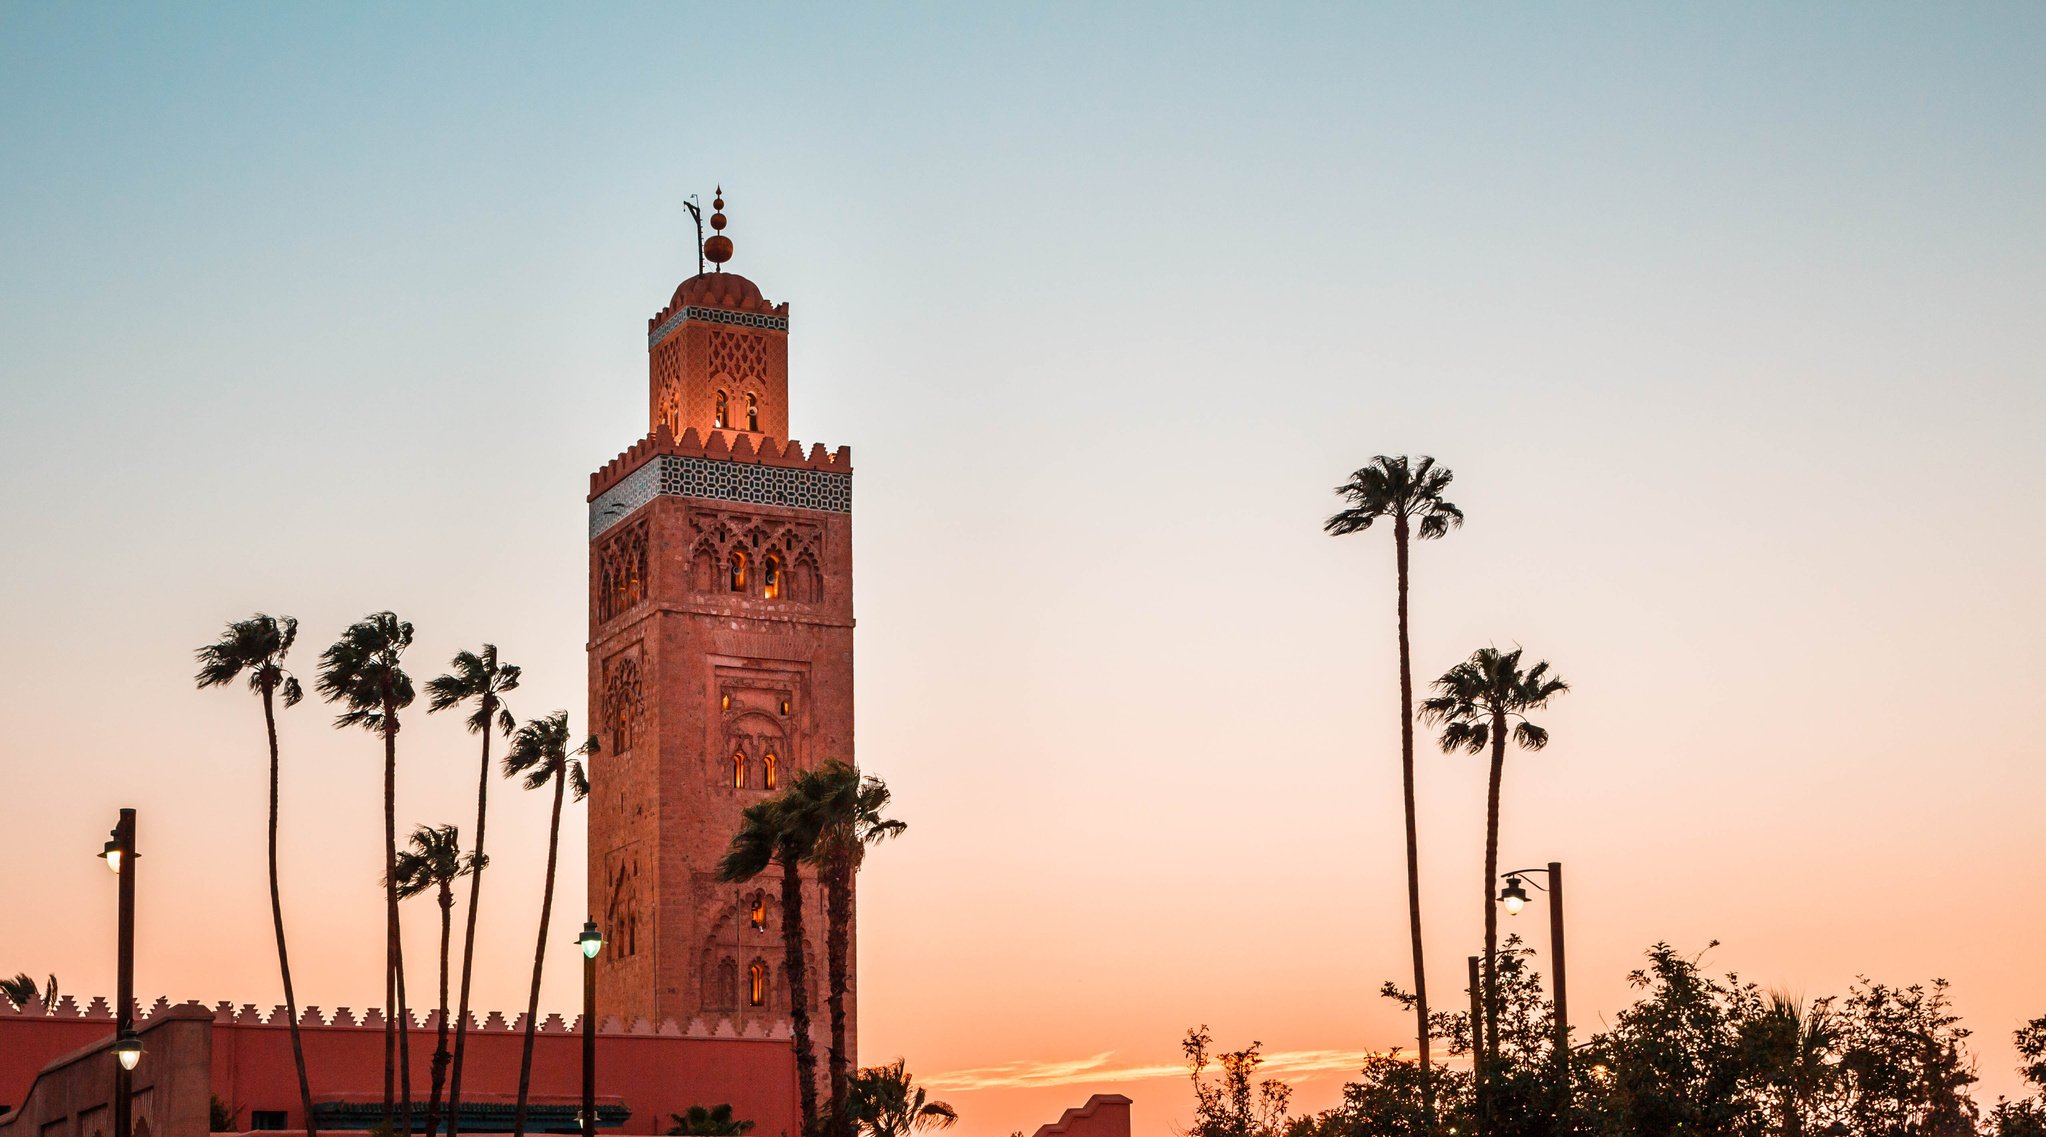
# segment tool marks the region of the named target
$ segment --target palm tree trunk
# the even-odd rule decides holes
[[[545,879],[533,973],[526,1019],[513,1129],[514,1137],[525,1137],[525,1130],[538,1005],[556,870],[559,828],[567,770],[556,770]]]
[[[402,950],[402,938],[397,947],[396,992],[399,1015],[397,1035],[398,1051],[398,1067],[401,1099],[400,1106],[402,1132],[408,1137],[413,1134],[413,1097],[409,1056],[409,1032],[411,1023]]]
[[[451,882],[444,880],[440,885],[441,929],[439,969],[438,1040],[431,1067],[431,1087],[426,1122],[426,1137],[434,1137],[440,1118],[441,1090],[450,1057],[448,1047],[448,1021],[449,967],[453,895]]]
[[[799,862],[797,857],[784,853],[780,858],[783,870],[781,902],[784,946],[784,971],[789,984],[792,1035],[801,1105],[802,1132],[796,1137],[814,1137],[817,1131],[817,1102],[816,1059],[811,1028]]]
[[[397,841],[395,821],[395,736],[397,728],[396,708],[387,685],[383,707],[383,735],[386,753],[385,794],[387,924],[387,957],[391,985],[386,992],[395,996],[387,1001],[386,1090],[386,1121],[390,1112],[392,1054],[389,1041],[395,1032],[400,1117],[403,1133],[410,1137],[412,1125],[409,1055],[409,1010],[406,999],[396,874],[397,864]]]
[[[459,1130],[459,1105],[466,1037],[470,1016],[470,994],[482,875],[487,864],[484,852],[487,794],[491,771],[490,751],[491,713],[495,707],[494,699],[486,698],[483,704],[484,721],[475,841],[472,857],[471,887],[467,913],[454,1049],[448,1094],[447,1123],[449,1137],[457,1137]]]
[[[267,685],[261,690],[269,752],[268,874],[273,925],[289,1024],[295,1068],[300,1090],[304,1126],[308,1137],[317,1137],[292,977],[288,959],[281,904],[278,863],[280,761],[278,740],[274,717],[273,687]]]
[[[1497,1069],[1498,1050],[1497,933],[1497,906],[1492,896],[1498,876],[1497,857],[1501,787],[1506,740],[1506,721],[1504,713],[1494,712],[1491,733],[1491,758],[1488,791],[1484,900],[1485,955],[1484,960],[1484,1046],[1488,1071]],[[1489,1087],[1486,1087],[1486,1099],[1489,1106]]]
[[[384,815],[386,839],[386,874],[387,889],[385,1047],[383,1122],[388,1129],[394,1119],[398,1000],[396,992],[399,973],[399,925],[396,872],[395,781],[395,744],[392,701],[387,697],[383,704],[385,717],[382,731],[385,748],[384,795]]]
[[[1403,512],[1395,518],[1402,776],[1404,801],[1407,877],[1417,1030],[1418,1058],[1422,1097],[1424,1133],[1432,1134],[1436,1129],[1427,992],[1424,961],[1418,861],[1417,812],[1414,752],[1414,717],[1409,635],[1409,521]]]
[[[852,1137],[852,1123],[846,1112],[850,1070],[845,1003],[848,982],[851,910],[852,904],[852,873],[850,857],[841,851],[828,860],[826,868],[828,1001],[831,1031],[829,1058],[829,1078],[832,1097],[831,1125],[836,1137]]]

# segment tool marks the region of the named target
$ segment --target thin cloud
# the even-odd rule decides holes
[[[956,1091],[1060,1086],[1188,1077],[1185,1064],[1115,1064],[1115,1052],[1110,1051],[1083,1058],[1015,1062],[935,1074],[921,1079],[934,1088]],[[1366,1050],[1304,1050],[1265,1053],[1258,1075],[1304,1081],[1329,1072],[1356,1073],[1368,1057],[1382,1053]]]

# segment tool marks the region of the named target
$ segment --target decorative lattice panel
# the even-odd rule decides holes
[[[735,326],[758,328],[787,332],[790,325],[786,317],[753,313],[734,312],[717,309],[689,306],[676,311],[651,332],[648,339],[649,349],[659,344],[683,324],[691,320]]]
[[[852,512],[852,475],[809,469],[793,469],[690,456],[658,455],[599,496],[589,507],[589,536],[593,539],[657,496],[674,496],[840,513]]]

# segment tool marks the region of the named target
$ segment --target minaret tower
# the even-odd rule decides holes
[[[590,582],[589,708],[602,751],[590,764],[589,905],[608,938],[596,968],[601,1015],[711,1031],[724,1019],[742,1034],[786,1034],[789,1018],[777,870],[739,886],[716,881],[716,868],[747,807],[829,758],[853,761],[851,465],[849,448],[804,447],[788,439],[788,304],[771,305],[752,281],[722,270],[733,254],[720,188],[701,253],[713,268],[684,281],[649,323],[650,433],[592,476],[589,498]],[[812,872],[803,875],[807,975],[820,1064],[829,1030],[824,1004],[824,907]]]

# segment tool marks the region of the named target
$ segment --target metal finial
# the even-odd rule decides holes
[[[716,190],[712,205],[714,211],[710,219],[714,234],[703,242],[703,256],[718,267],[713,271],[722,271],[722,265],[732,257],[734,243],[722,232],[728,221],[722,210],[725,204],[720,183]]]

